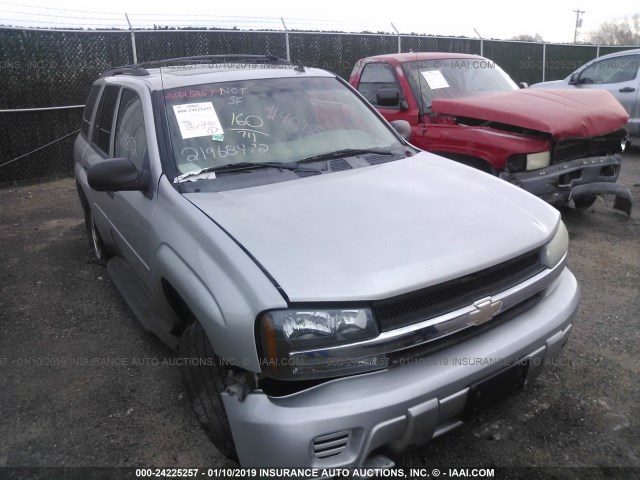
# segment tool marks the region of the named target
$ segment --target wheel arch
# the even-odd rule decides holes
[[[458,162],[471,167],[493,175],[497,175],[499,171],[492,166],[490,162],[486,159],[478,156],[469,155],[457,153],[445,152],[434,152],[433,153]]]
[[[156,257],[158,274],[153,293],[161,314],[169,321],[167,325],[172,336],[179,338],[186,329],[196,321],[201,325],[207,336],[216,355],[224,359],[233,359],[242,360],[243,367],[250,371],[259,372],[260,368],[254,332],[254,318],[250,318],[250,325],[244,321],[237,321],[237,312],[232,311],[226,315],[223,306],[225,302],[220,303],[217,298],[230,292],[224,285],[227,280],[223,277],[216,280],[219,284],[212,284],[205,274],[194,271],[172,248],[165,244],[159,249]],[[162,312],[162,304],[171,308],[171,315]],[[251,338],[246,337],[250,330]],[[246,316],[240,319],[245,320]]]

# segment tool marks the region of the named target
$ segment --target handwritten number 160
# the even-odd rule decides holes
[[[253,115],[246,115],[246,117],[244,113],[240,113],[236,114],[235,111],[232,115],[232,120],[231,125],[237,125],[242,127],[257,128],[263,126],[264,122],[259,116]]]

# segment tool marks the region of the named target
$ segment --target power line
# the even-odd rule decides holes
[[[78,24],[70,22],[61,22],[61,24],[74,26],[78,26],[79,28],[88,27],[111,28],[117,28],[112,24],[91,24],[83,22]],[[3,21],[8,22],[13,22],[24,23],[24,19],[7,18],[9,19],[3,19]],[[48,21],[38,20],[29,20],[29,22],[32,22],[51,25],[52,22]],[[57,28],[53,26],[48,28],[53,30]]]
[[[35,28],[53,29],[58,31],[65,28],[76,28],[80,30],[95,29],[126,31],[124,12],[121,17],[111,13],[83,10],[75,10],[8,3],[16,8],[11,19],[3,19],[5,26],[12,25],[23,26],[31,24]],[[247,17],[229,15],[185,14],[171,14],[169,19],[165,13],[130,13],[130,18],[133,29],[158,29],[159,26],[173,28],[183,27],[193,30],[204,29],[229,29],[232,25],[235,29],[283,31],[280,18],[255,16]],[[366,30],[379,33],[391,33],[388,24],[379,22],[365,23],[356,21],[302,18],[286,19],[290,29],[302,31],[307,30],[325,30],[327,25],[332,25],[331,30],[359,31]],[[426,32],[433,33],[444,26],[405,24],[399,27],[406,32]],[[63,14],[60,12],[72,12],[103,16],[87,18]],[[27,18],[14,18],[24,14]],[[466,35],[458,26],[461,35]],[[35,9],[28,13],[26,9]],[[41,13],[44,11],[54,13]]]
[[[144,24],[151,22],[169,25],[175,24],[186,25],[179,19],[197,19],[197,24],[228,24],[232,23],[239,24],[271,24],[280,26],[281,20],[275,17],[263,17],[259,16],[249,17],[229,15],[177,14],[171,13],[169,19],[166,13],[130,13],[130,17],[134,23]],[[114,16],[114,12],[102,12],[83,10],[75,10],[8,3],[8,5],[21,8],[21,10],[13,10],[6,12],[13,14],[40,17],[35,19],[21,19],[11,18],[6,20],[23,23],[33,22],[38,23],[55,23],[41,20],[42,16],[54,19],[72,19],[74,22],[63,22],[74,25],[79,24],[86,25],[85,20],[94,21],[98,20],[113,21],[123,20],[124,16]],[[354,22],[348,22],[337,20],[300,18],[289,21],[299,24],[311,24],[315,25],[330,24],[342,24],[347,25]],[[91,18],[60,14],[60,12],[84,13],[95,16]],[[111,26],[109,22],[91,23],[91,26]],[[43,13],[37,10],[51,11],[56,13]],[[35,11],[24,11],[26,7]]]
[[[229,16],[207,15],[189,15],[171,14],[171,17],[178,17],[197,18],[200,22],[204,21],[215,20],[221,22],[229,22],[233,20],[219,20],[222,19],[237,19],[250,22],[257,20],[266,23],[280,23],[279,19],[271,17],[251,17]],[[6,12],[8,13],[41,17],[62,18],[67,18],[79,21],[87,19],[86,17],[79,17],[76,15],[65,15],[13,10]],[[158,17],[170,22],[175,20],[166,18],[167,14],[143,14],[131,13],[130,18],[141,17]],[[124,11],[123,14],[118,16],[105,16],[96,12],[96,15],[102,15],[98,18],[88,18],[88,20],[122,20],[124,17]],[[152,21],[150,20],[142,19],[145,21]]]
[[[72,18],[76,20],[81,20],[86,18],[79,18],[76,14],[75,16],[69,15],[60,15],[43,13],[35,12],[30,12],[14,10],[11,10],[6,13],[15,14],[20,14],[32,16],[46,17],[63,18]],[[119,16],[109,16],[105,17],[102,13],[99,18],[89,18],[89,20],[119,20],[123,17]]]
[[[95,14],[99,15],[103,15],[106,13],[113,13],[113,12],[89,10],[66,9],[62,8],[45,7],[37,5],[32,5],[9,3],[4,3],[5,6],[13,6],[27,8],[47,10],[60,11],[65,11],[77,13],[77,12]]]

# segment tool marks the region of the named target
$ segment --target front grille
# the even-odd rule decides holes
[[[622,129],[606,135],[582,139],[575,139],[560,141],[555,144],[555,148],[553,153],[552,164],[560,163],[576,159],[597,156],[602,156],[622,152],[621,142],[626,138],[626,130]]]
[[[346,430],[317,437],[313,440],[313,453],[315,457],[321,459],[331,457],[338,455],[347,449],[350,437],[350,430]]]
[[[395,366],[401,366],[413,363],[418,359],[420,359],[479,335],[486,331],[506,322],[516,317],[534,307],[544,296],[544,292],[539,292],[507,310],[498,314],[488,322],[479,326],[474,326],[430,342],[403,350],[391,353],[389,360],[390,365]]]
[[[511,260],[469,275],[447,282],[414,292],[383,300],[373,302],[372,305],[378,320],[381,331],[388,331],[432,318],[469,305],[484,297],[497,294],[514,286],[532,277],[546,268],[539,263],[539,250],[535,250]]]

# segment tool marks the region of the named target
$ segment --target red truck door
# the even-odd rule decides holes
[[[379,62],[365,63],[356,85],[357,90],[390,122],[396,120],[407,120],[414,129],[417,122],[418,112],[416,108],[411,108],[412,99],[406,98],[405,91],[402,86],[394,69],[390,64]],[[400,101],[398,105],[394,107],[382,107],[377,104],[376,94],[381,89],[397,89],[400,97]]]

